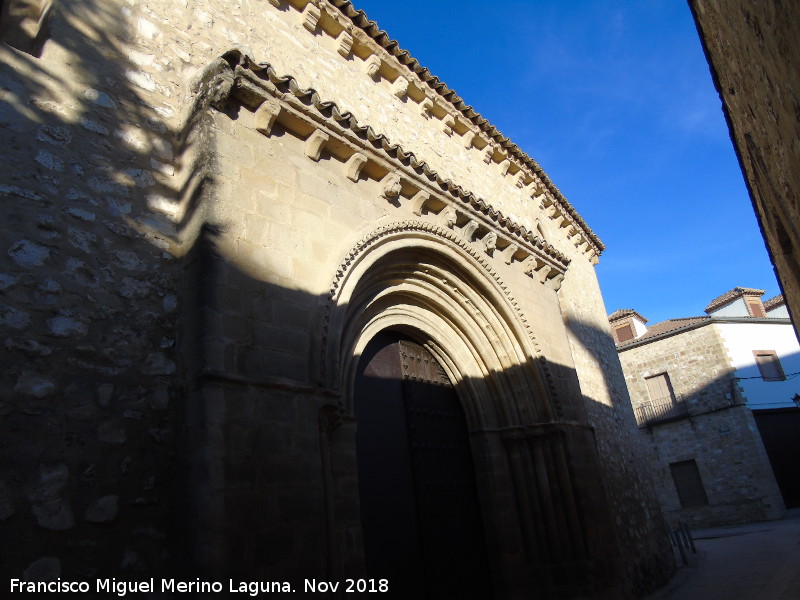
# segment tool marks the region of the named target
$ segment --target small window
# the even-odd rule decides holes
[[[662,373],[645,379],[647,386],[649,395],[651,400],[654,405],[671,404],[675,402],[675,395],[669,377],[667,373]]]
[[[766,317],[762,302],[758,299],[747,299],[746,303],[751,316],[756,317]]]
[[[618,343],[624,342],[634,338],[634,334],[633,329],[630,323],[627,323],[623,325],[615,328],[614,330]]]
[[[779,359],[775,351],[771,350],[758,350],[753,352],[757,366],[764,381],[784,381],[786,378]]]
[[[692,459],[690,460],[673,463],[669,465],[679,500],[682,508],[687,508],[708,505],[708,500],[696,462]]]

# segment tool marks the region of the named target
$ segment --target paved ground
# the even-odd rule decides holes
[[[676,552],[676,560],[679,567],[677,574],[666,587],[649,596],[644,600],[800,600],[800,511],[794,509],[785,520],[703,530],[693,532],[697,554],[687,550],[689,565],[683,566],[680,555]]]

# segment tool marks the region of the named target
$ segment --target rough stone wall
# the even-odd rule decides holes
[[[682,520],[697,528],[761,521],[780,518],[783,513],[783,505],[751,411],[744,406],[739,405],[729,409],[696,417],[689,421],[676,422],[655,426],[650,431],[642,430],[648,439],[657,489],[667,521],[674,527]],[[669,464],[688,460],[695,460],[708,500],[708,505],[688,508],[681,508]]]
[[[2,460],[0,486],[3,539],[17,542],[2,545],[2,575],[52,577],[67,572],[86,579],[100,572],[157,573],[169,551],[173,466],[173,424],[170,419],[177,392],[175,346],[178,277],[171,238],[174,229],[152,210],[162,195],[176,195],[174,115],[178,113],[176,70],[182,62],[175,53],[156,48],[157,26],[125,3],[64,2],[50,20],[50,38],[37,58],[0,43],[0,125],[4,139],[4,165],[0,187],[4,216],[0,231],[3,256],[0,320],[5,367],[0,377]],[[105,545],[110,535],[125,532],[110,552]]]
[[[682,520],[699,527],[779,518],[783,509],[781,498],[750,410],[741,403],[725,346],[714,324],[708,325],[621,351],[620,358],[634,409],[639,409],[650,402],[645,378],[667,372],[676,397],[686,406],[688,414],[672,421],[641,427],[640,434],[653,469],[659,501],[667,519],[672,525]],[[708,506],[681,508],[669,464],[695,459],[708,500]]]
[[[798,65],[800,30],[800,6],[794,2],[758,2],[751,0],[724,1],[718,0],[690,0],[689,2],[724,109],[731,135],[755,210],[790,311],[796,325],[800,309],[800,209],[797,191],[800,187],[797,165],[800,161],[800,72]]]
[[[629,349],[623,349],[619,354],[634,410],[650,400],[645,378],[667,372],[675,394],[686,403],[690,413],[709,412],[729,406],[734,402],[735,392],[730,359],[723,341],[713,323],[650,343],[639,345]]]
[[[509,397],[534,370],[542,397],[556,397],[555,415],[537,415],[530,405],[515,416],[517,429],[557,420],[554,434],[544,438],[549,453],[565,438],[574,463],[562,467],[584,481],[583,509],[595,557],[607,539],[617,565],[631,562],[626,583],[597,580],[597,590],[617,586],[627,595],[640,594],[664,579],[670,569],[642,467],[636,463],[630,412],[619,399],[624,395],[592,264],[599,248],[539,172],[509,154],[507,147],[467,120],[438,93],[329,4],[302,2],[77,0],[55,6],[39,57],[0,45],[0,125],[8,134],[7,167],[0,182],[6,217],[0,231],[7,258],[1,279],[0,320],[8,360],[2,376],[0,516],[3,538],[19,540],[0,549],[3,576],[71,578],[169,576],[178,573],[292,579],[336,573],[355,576],[364,565],[358,532],[341,524],[358,520],[352,424],[339,413],[347,392],[330,384],[323,369],[329,305],[337,283],[369,243],[379,247],[386,232],[407,231],[439,240],[464,260],[442,283],[459,292],[460,311],[474,313],[459,280],[475,268],[498,302],[474,317],[481,327],[507,319],[523,347],[516,356],[486,342],[479,348],[505,369]],[[467,385],[492,387],[494,374],[474,370]],[[499,587],[508,598],[520,594],[526,584],[511,577]],[[497,562],[509,572],[522,553],[518,546]],[[343,563],[334,565],[331,539],[338,538]],[[428,257],[409,242],[408,254],[421,263]],[[542,571],[568,579],[558,564]],[[328,445],[331,437],[350,438],[350,444]],[[491,519],[512,523],[509,510]],[[401,276],[383,283],[401,288]]]

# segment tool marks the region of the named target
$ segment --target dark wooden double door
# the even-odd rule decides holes
[[[465,416],[455,391],[440,365],[423,347],[395,332],[382,332],[369,343],[360,361],[354,390],[357,424],[357,451],[361,516],[369,577],[389,579],[390,598],[488,598],[492,596],[480,508]]]

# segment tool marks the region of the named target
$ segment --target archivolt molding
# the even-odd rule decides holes
[[[551,274],[543,280],[555,279],[556,286],[569,265],[570,259],[541,237],[510,219],[479,197],[437,174],[428,164],[367,126],[359,124],[351,113],[341,111],[335,103],[321,100],[314,89],[301,89],[295,79],[289,76],[278,76],[268,63],[257,64],[241,50],[231,50],[207,69],[206,81],[196,87],[214,97],[212,105],[220,108],[225,98],[233,98],[255,111],[256,129],[265,135],[271,135],[275,122],[281,122],[287,130],[302,128],[297,134],[306,139],[306,154],[316,161],[324,149],[336,147],[344,174],[354,182],[364,179],[363,171],[369,164],[372,175],[383,179],[384,197],[399,204],[410,194],[414,197],[414,212],[419,215],[427,209],[438,213],[444,207],[452,208],[460,222],[473,220],[481,226],[483,237],[493,228],[504,235],[497,237],[495,248],[501,251],[513,244],[519,249],[514,255],[503,255],[507,263],[516,262],[524,263],[530,256],[535,258],[534,271],[546,266]],[[535,198],[560,228],[570,227],[577,233],[575,246],[594,262],[600,251],[588,232],[581,227],[553,201],[552,194],[541,192]],[[531,261],[526,262],[526,272],[530,271]],[[427,195],[427,199],[421,200],[420,192]]]
[[[334,387],[339,387],[336,378],[341,373],[340,338],[343,332],[330,332],[334,311],[341,309],[347,299],[342,300],[342,290],[363,258],[390,239],[407,240],[419,234],[430,237],[442,244],[442,248],[457,248],[463,259],[473,270],[478,268],[492,280],[496,291],[501,294],[505,305],[513,314],[512,322],[505,321],[505,326],[512,330],[518,330],[527,339],[528,353],[532,354],[534,363],[549,394],[550,403],[557,417],[561,416],[561,408],[552,372],[542,352],[531,325],[517,301],[484,253],[478,250],[455,231],[439,224],[422,221],[408,220],[380,226],[358,241],[341,262],[332,281],[321,319],[320,380]],[[485,298],[485,302],[491,302],[491,298]],[[473,318],[482,318],[478,314]]]

